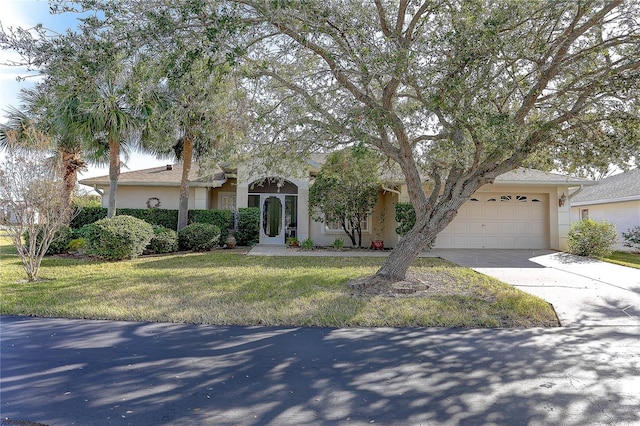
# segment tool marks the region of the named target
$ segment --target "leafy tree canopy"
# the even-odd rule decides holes
[[[310,210],[314,213],[314,219],[323,222],[334,222],[338,223],[351,240],[353,246],[361,247],[361,223],[370,214],[377,200],[378,188],[378,172],[379,168],[377,158],[370,150],[360,147],[354,147],[341,150],[330,154],[311,187],[309,193]]]

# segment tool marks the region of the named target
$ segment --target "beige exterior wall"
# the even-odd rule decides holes
[[[596,221],[606,221],[612,223],[616,226],[618,234],[618,243],[615,249],[629,251],[632,249],[624,246],[624,239],[621,234],[636,226],[640,226],[640,200],[628,201],[576,206],[571,206],[571,219],[573,222],[581,220],[581,210],[588,210],[588,217]]]
[[[220,187],[216,188],[211,188],[208,193],[208,209],[220,209],[221,203],[221,195],[234,194],[237,198],[236,189],[237,191],[236,179],[231,179],[226,182]],[[238,207],[237,202],[236,198],[236,207]]]
[[[383,240],[385,247],[393,247],[397,241],[395,230],[396,225],[395,220],[395,209],[394,205],[398,200],[398,194],[387,191],[380,191],[378,200],[367,223],[368,229],[362,232],[362,247],[370,247],[372,240],[377,239]],[[310,219],[310,236],[316,246],[330,246],[336,238],[342,239],[346,247],[351,247],[351,241],[348,235],[344,231],[338,230],[328,230],[323,223]]]
[[[147,200],[152,197],[157,197],[160,201],[160,208],[167,209],[178,209],[179,201],[179,187],[132,186],[119,186],[117,194],[116,208],[147,208]],[[102,207],[108,208],[109,186],[99,188],[104,191],[101,203]],[[190,197],[190,204],[193,203],[194,192],[192,187]]]

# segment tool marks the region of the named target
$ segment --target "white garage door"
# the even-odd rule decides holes
[[[548,248],[548,198],[546,194],[506,193],[490,193],[474,194],[473,198],[463,205],[454,220],[437,237],[436,248],[490,248],[537,249]]]

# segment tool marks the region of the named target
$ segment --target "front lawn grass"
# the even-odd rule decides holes
[[[322,257],[249,257],[234,251],[220,251],[148,257],[116,263],[56,257],[44,258],[40,274],[42,280],[34,283],[19,282],[25,277],[19,258],[6,247],[2,247],[0,275],[0,313],[7,315],[27,315],[56,317],[235,325],[326,326],[332,327],[377,326],[527,327],[536,326],[557,326],[556,315],[548,303],[489,277],[439,259],[418,259],[412,270],[451,284],[423,297],[352,296],[346,284],[348,280],[374,273],[383,260],[378,258]],[[0,245],[8,244],[7,240],[0,240]]]
[[[621,251],[615,251],[610,255],[602,259],[608,262],[630,267],[640,269],[640,254]]]

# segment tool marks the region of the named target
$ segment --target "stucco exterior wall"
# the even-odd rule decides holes
[[[136,186],[119,186],[117,193],[116,208],[147,208],[147,200],[151,197],[157,197],[160,201],[160,208],[165,209],[178,209],[179,201],[179,187]],[[109,187],[101,187],[104,192],[101,203],[102,207],[108,208]],[[190,204],[189,208],[193,208],[195,191],[191,187],[190,198]]]
[[[618,233],[618,243],[615,249],[628,251],[632,249],[623,245],[624,240],[621,234],[636,226],[640,226],[640,200],[628,201],[576,206],[571,206],[571,218],[572,222],[581,220],[581,212],[584,208],[588,210],[588,217],[596,221],[606,221],[612,223],[616,226]]]
[[[398,199],[398,194],[386,191],[380,191],[378,195],[378,201],[374,207],[371,216],[368,220],[368,229],[362,232],[362,247],[370,247],[372,240],[377,239],[383,240],[385,247],[394,247],[397,241],[395,230],[396,225],[395,220],[395,210],[394,205]],[[351,240],[345,232],[340,230],[330,230],[326,229],[325,224],[314,220],[310,218],[310,236],[316,246],[328,246],[332,245],[335,239],[339,238],[343,240],[345,247],[351,247]]]

